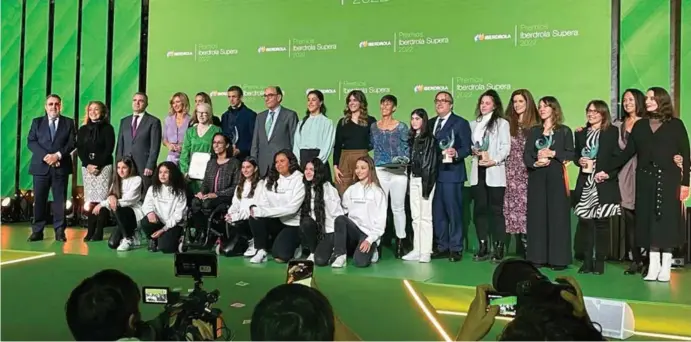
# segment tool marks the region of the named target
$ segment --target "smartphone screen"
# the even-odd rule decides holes
[[[304,260],[296,260],[288,262],[286,283],[296,283],[311,287],[311,282],[313,275],[314,268],[314,264],[312,261]]]
[[[143,287],[142,291],[143,293],[142,297],[144,301],[144,303],[149,304],[168,304],[169,298],[169,288],[151,287]]]
[[[499,306],[499,315],[507,317],[515,317],[516,313],[517,303],[517,297],[512,295],[504,294],[497,292],[488,292],[487,295],[488,311],[490,306]]]

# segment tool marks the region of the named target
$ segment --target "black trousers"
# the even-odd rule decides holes
[[[318,240],[319,231],[319,227],[316,221],[310,217],[305,217],[301,219],[299,235],[302,246],[307,248],[309,252],[314,254],[314,261],[317,266],[325,266],[329,264],[334,250],[334,233],[325,234],[321,241]]]
[[[602,219],[587,219],[582,221],[585,223],[583,235],[584,243],[584,256],[585,260],[592,259],[599,261],[604,261],[608,252],[609,232],[609,218],[604,218]]]
[[[334,243],[334,256],[347,255],[347,250],[348,242],[358,241],[353,256],[353,264],[357,267],[366,267],[370,266],[372,257],[377,248],[377,242],[372,243],[368,252],[366,253],[361,252],[359,246],[367,237],[353,221],[345,215],[335,218],[335,231],[333,235]]]
[[[300,245],[300,235],[298,226],[290,226],[283,224],[278,218],[250,218],[249,222],[252,233],[254,237],[254,247],[258,250],[262,249],[266,251],[270,251],[277,262],[286,262],[293,259],[296,250]],[[274,238],[271,249],[268,248],[272,237]]]
[[[86,238],[94,240],[99,241],[103,239],[103,229],[108,223],[110,216],[110,210],[105,207],[101,207],[98,213],[94,215],[91,209],[88,213],[87,220],[87,234]]]
[[[111,249],[117,249],[120,243],[123,238],[133,238],[134,232],[137,227],[138,222],[137,221],[136,216],[132,208],[128,207],[122,207],[118,206],[114,214],[116,221],[117,225],[117,229],[112,233],[110,238],[108,244]]]
[[[505,219],[503,211],[505,187],[491,187],[486,185],[486,172],[487,168],[478,166],[478,183],[471,189],[474,201],[474,221],[478,239],[482,241],[489,241],[490,237],[495,242],[504,242],[506,238]]]
[[[33,208],[32,233],[43,233],[44,228],[48,217],[48,199],[49,193],[52,189],[53,198],[51,211],[53,220],[53,225],[56,230],[66,229],[65,211],[67,191],[67,181],[70,175],[59,173],[54,167],[50,167],[47,175],[33,175],[33,182],[34,204]]]
[[[177,252],[183,228],[177,225],[165,232],[155,240],[158,250],[164,253],[173,253]],[[163,228],[164,224],[160,220],[155,223],[150,223],[146,217],[141,220],[141,228],[149,237],[158,230]]]
[[[635,239],[635,222],[636,220],[635,211],[630,209],[622,208],[623,215],[624,219],[625,229],[628,247],[632,255],[632,261],[638,263],[642,262],[641,246],[637,246]]]
[[[199,228],[206,228],[212,212],[220,206],[228,206],[232,201],[232,197],[228,196],[221,196],[215,198],[202,200],[196,197],[193,198],[191,202],[190,208],[192,215],[191,219],[192,227]]]

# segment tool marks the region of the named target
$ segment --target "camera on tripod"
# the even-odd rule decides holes
[[[184,296],[179,292],[173,292],[167,287],[142,287],[142,301],[147,304],[163,304],[165,309],[161,316],[163,321],[154,328],[156,339],[162,340],[179,341],[190,340],[195,341],[220,339],[227,328],[222,318],[222,310],[212,307],[218,300],[220,294],[219,290],[207,291],[203,289],[203,277],[217,277],[218,267],[218,261],[216,255],[208,253],[181,253],[175,255],[175,277],[191,277],[195,280],[194,288],[188,295]],[[203,335],[195,321],[199,321],[209,326],[213,337]]]

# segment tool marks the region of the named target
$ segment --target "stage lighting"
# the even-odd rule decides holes
[[[1,221],[4,223],[11,223],[17,221],[16,212],[16,206],[17,208],[16,201],[11,197],[3,197],[1,204]]]
[[[18,207],[17,211],[18,213],[17,217],[18,221],[31,221],[33,214],[33,206],[34,198],[32,190],[20,190],[16,197]]]

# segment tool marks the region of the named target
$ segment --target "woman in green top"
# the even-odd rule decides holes
[[[210,105],[206,103],[200,103],[196,108],[195,114],[197,121],[196,125],[187,129],[183,142],[179,165],[182,172],[187,177],[190,165],[192,154],[196,152],[208,153],[212,153],[212,144],[213,136],[220,131],[219,127],[212,124],[213,113]],[[189,180],[189,190],[194,194],[198,192],[203,181],[201,180]]]

